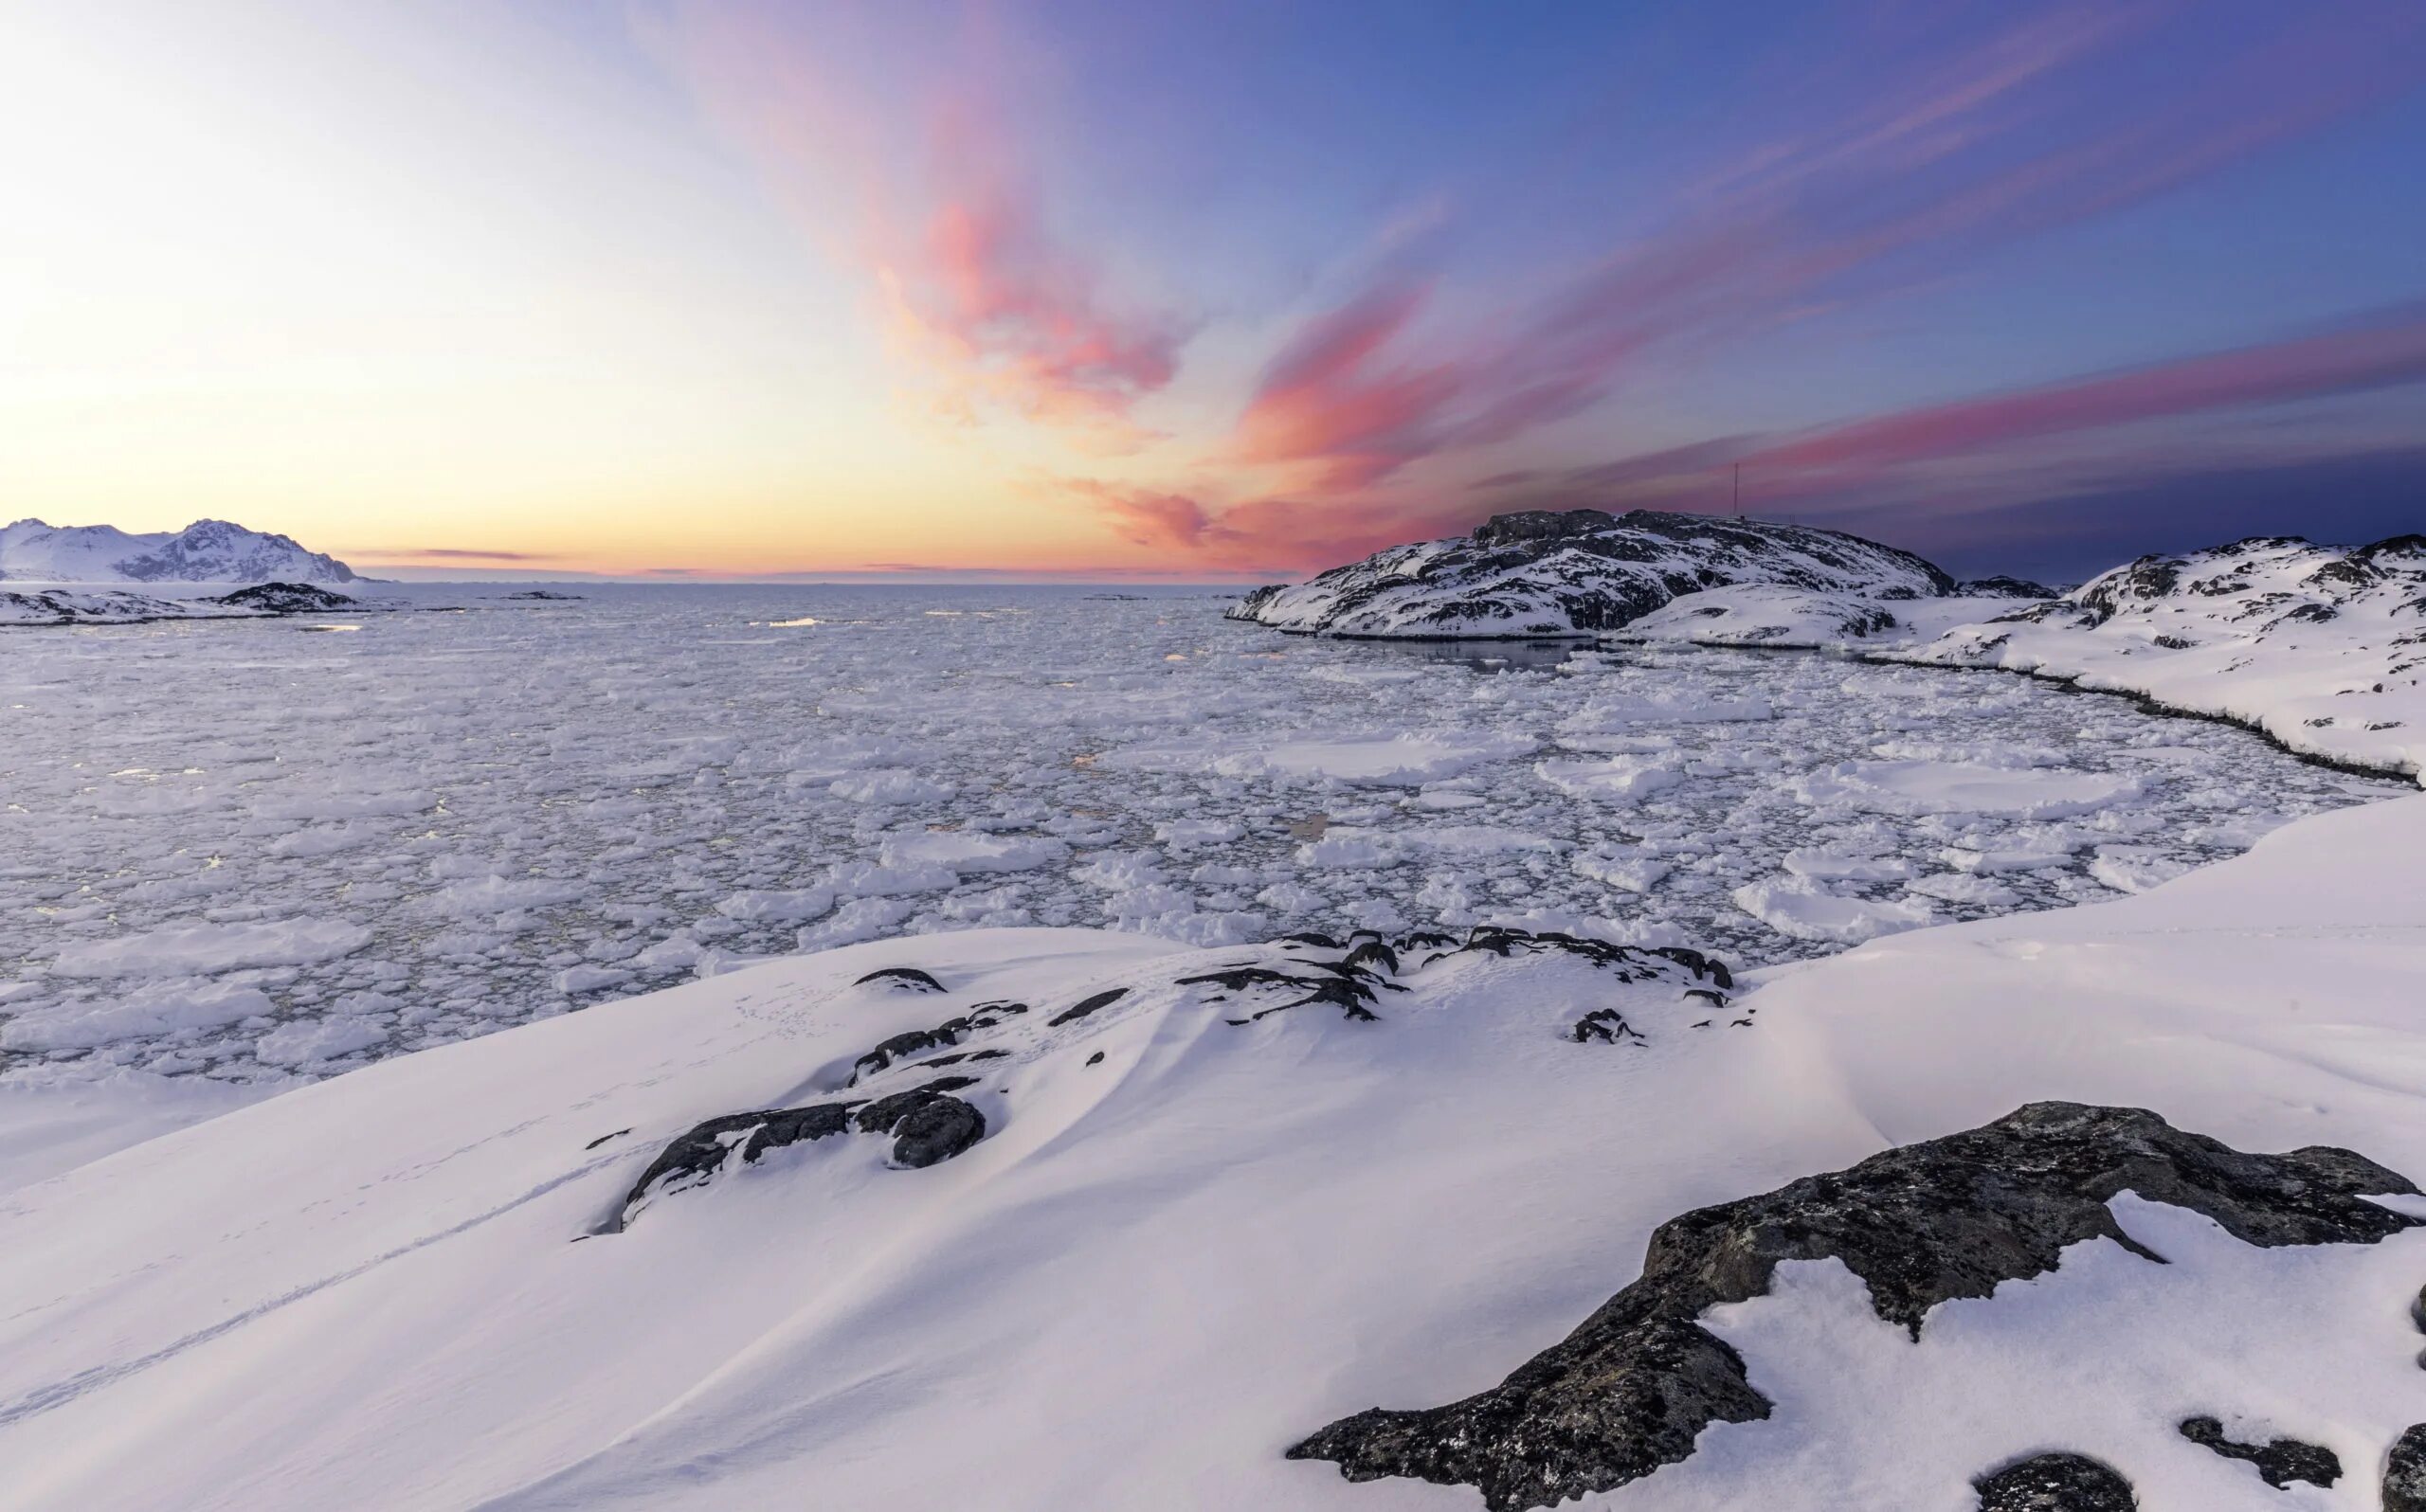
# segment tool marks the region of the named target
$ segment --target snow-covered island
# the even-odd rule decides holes
[[[1156,604],[1077,603],[1072,635],[1133,606],[1098,661],[1021,664],[1015,609],[901,608],[878,638],[831,637],[815,726],[764,745],[730,711],[788,710],[806,615],[724,624],[729,664],[670,673],[611,640],[577,682],[611,706],[598,783],[576,789],[577,739],[541,787],[491,790],[537,703],[613,616],[496,616],[516,649],[476,681],[451,619],[423,621],[426,715],[382,725],[384,765],[306,788],[236,715],[205,769],[36,796],[94,814],[10,833],[60,842],[226,806],[286,887],[335,856],[372,911],[244,903],[217,860],[57,901],[60,935],[0,997],[0,1046],[52,1096],[154,1098],[155,1139],[23,1125],[20,1142],[88,1140],[0,1199],[0,1454],[27,1508],[717,1508],[816,1498],[820,1505],[1686,1511],[1778,1505],[2018,1512],[2426,1506],[2426,797],[2354,772],[2418,776],[2426,596],[2415,537],[2347,550],[2273,539],[2129,564],[2055,599],[2016,582],[1959,586],[1919,559],[1828,531],[1666,517],[1570,521],[1386,554],[1395,571],[1260,593],[1240,613],[1337,639],[1184,631]],[[1558,669],[1510,676],[1348,638],[1509,627],[1563,640]],[[875,854],[803,864],[759,839],[822,804]],[[527,1022],[462,984],[528,954],[553,995]],[[534,827],[599,821],[620,840],[594,857],[516,849]],[[895,671],[914,632],[955,649],[938,676]],[[1051,919],[1077,893],[1104,899],[1105,927]],[[174,1102],[204,1072],[243,1107]],[[485,832],[442,839],[458,803]],[[192,912],[127,923],[165,895]],[[62,698],[36,672],[11,696]]]
[[[1936,598],[1955,591],[1955,580],[1916,555],[1840,532],[1765,521],[1633,510],[1620,515],[1583,509],[1499,514],[1465,536],[1393,548],[1295,585],[1270,585],[1251,592],[1231,611],[1231,617],[1293,632],[1381,639],[1586,639],[1620,627],[1680,596],[1722,585],[1757,583],[1887,599]]]
[[[0,626],[137,624],[172,620],[256,619],[321,614],[368,607],[353,597],[309,584],[271,581],[226,593],[171,597],[119,590],[57,587],[18,590],[0,588]]]

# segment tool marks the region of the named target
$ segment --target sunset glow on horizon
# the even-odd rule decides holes
[[[2249,2],[1921,7],[1892,3],[1130,8],[1096,0],[1022,4],[171,5],[13,6],[0,64],[0,147],[16,213],[0,240],[0,517],[162,531],[211,516],[286,533],[371,573],[669,576],[966,576],[1217,581],[1290,577],[1523,507],[1730,509],[1739,467],[1749,511],[1851,529],[1968,569],[2073,576],[2131,554],[2288,526],[2331,540],[2417,529],[2426,494],[2425,7],[2368,0],[2311,12]]]

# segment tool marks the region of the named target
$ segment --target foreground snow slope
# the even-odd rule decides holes
[[[1946,595],[1955,587],[1951,578],[1917,556],[1849,534],[1774,522],[1634,510],[1616,515],[1594,510],[1499,514],[1466,536],[1392,548],[1361,562],[1325,571],[1305,584],[1266,586],[1248,594],[1230,617],[1295,632],[1382,639],[1574,638],[1619,627],[1684,594],[1722,585],[1755,583],[1895,600]]]
[[[0,1201],[0,1456],[22,1508],[730,1507],[737,1505],[1474,1509],[1473,1490],[1400,1481],[1358,1485],[1282,1449],[1350,1411],[1439,1403],[1493,1384],[1636,1276],[1650,1231],[1667,1217],[2053,1098],[2145,1107],[2249,1151],[2344,1144],[2412,1177],[2426,1175],[2426,797],[2305,819],[2239,857],[2121,902],[1899,935],[1729,995],[1682,959],[1596,963],[1571,951],[1403,949],[1363,1022],[1328,1001],[1280,1009],[1290,996],[1178,979],[1322,954],[1308,946],[1196,949],[1087,930],[1000,930],[871,944],[784,962],[380,1064],[133,1148]],[[1965,1477],[2051,1446],[2127,1467],[2148,1510],[2369,1505],[2384,1446],[2426,1411],[2409,1305],[2426,1272],[2426,1240],[2252,1251],[2191,1215],[2122,1198],[2124,1225],[2176,1264],[2153,1267],[2101,1239],[2069,1250],[2062,1270],[1933,1312],[1918,1344],[1873,1316],[1835,1262],[1785,1268],[1774,1293],[1712,1313],[1777,1414],[1707,1431],[1694,1456],[1584,1505],[1969,1507]],[[849,1133],[781,1149],[693,1190],[650,1189],[622,1233],[606,1233],[658,1152],[703,1119],[837,1098],[872,1045],[1005,999],[1034,1008],[958,1042],[987,1131],[956,1160],[888,1169],[885,1140]],[[2173,1431],[2200,1412],[2329,1446],[2351,1471],[2335,1488],[2278,1492]],[[860,1074],[860,1098],[937,1075],[918,1051]],[[1584,1015],[1614,1007],[1627,1029],[1577,1042]],[[944,991],[865,975],[904,965],[931,972]]]
[[[200,520],[176,532],[130,533],[110,526],[55,527],[29,517],[0,528],[0,581],[55,584],[145,583],[256,583],[277,581],[335,585],[357,581],[350,567],[331,556],[308,550],[289,537],[215,520]]]

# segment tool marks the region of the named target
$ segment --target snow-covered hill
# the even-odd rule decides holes
[[[2171,708],[2222,716],[2257,726],[2294,751],[2411,773],[2426,768],[2426,537],[2411,533],[2350,549],[2318,545],[2294,537],[2254,538],[2180,556],[2148,556],[2101,575],[2058,601],[2021,607],[1896,655],[1905,659],[1947,665],[1994,667],[2063,678],[2082,687],[2137,693]]]
[[[1692,956],[1511,934],[1192,949],[1131,934],[1028,928],[875,943],[783,962],[370,1067],[124,1151],[0,1200],[0,1456],[21,1509],[720,1508],[797,1502],[838,1507],[1424,1509],[1578,1504],[1646,1512],[1752,1507],[2009,1508],[2015,1481],[2059,1475],[2131,1484],[2147,1512],[2373,1505],[2394,1444],[2426,1413],[2413,1311],[2426,1253],[2408,1179],[2426,1172],[2425,797],[2305,820],[2236,859],[2118,903],[1902,935],[1747,986]],[[2335,1483],[2277,1491],[2233,1447]]]
[[[1297,585],[1258,587],[1231,610],[1231,617],[1300,633],[1398,639],[1579,638],[1615,629],[1686,593],[1733,584],[1771,584],[1893,601],[1946,595],[1956,585],[1945,573],[1917,556],[1848,534],[1766,521],[1637,511],[1615,516],[1594,510],[1497,515],[1468,536],[1398,547]]]
[[[308,550],[286,535],[255,531],[225,521],[200,520],[179,531],[135,534],[108,526],[55,527],[29,517],[0,528],[0,582],[81,585],[121,582],[162,583],[269,583],[339,584],[358,581],[353,569],[332,556]]]
[[[2426,536],[2403,535],[2351,549],[2288,537],[2254,538],[2183,555],[2143,557],[2055,600],[1957,598],[1913,602],[1776,586],[1723,587],[1684,596],[1622,628],[1618,641],[1843,650],[1877,659],[2022,672],[2088,689],[2139,694],[2169,710],[2225,718],[2259,729],[2293,751],[2349,765],[2413,775],[2426,771]]]

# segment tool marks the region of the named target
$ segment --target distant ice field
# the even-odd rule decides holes
[[[312,621],[227,621],[0,632],[0,1080],[23,1086],[154,1072],[254,1084],[318,1074],[804,948],[929,931],[1013,925],[1107,925],[1210,945],[1298,931],[1505,922],[1709,950],[1742,967],[1826,953],[1887,931],[2139,891],[2305,815],[2407,789],[2301,764],[2248,733],[2000,674],[1876,666],[1803,654],[1646,648],[1604,653],[1318,641],[1222,621],[1224,595],[1051,588],[581,587],[577,603],[512,602],[505,586],[421,586],[405,595],[465,613],[366,614],[340,635]]]

